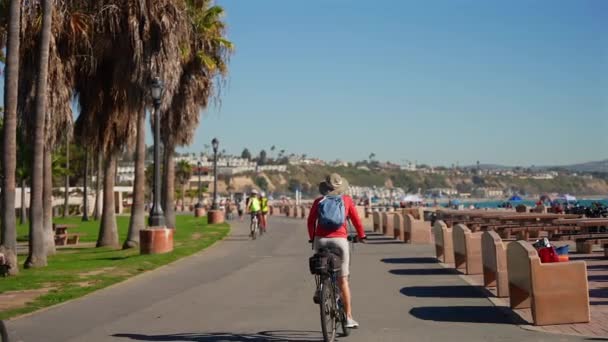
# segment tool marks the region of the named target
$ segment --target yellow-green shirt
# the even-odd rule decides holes
[[[261,209],[261,205],[260,200],[256,197],[254,197],[250,199],[249,206],[249,211],[252,212],[259,212]]]

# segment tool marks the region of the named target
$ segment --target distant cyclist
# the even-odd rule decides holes
[[[260,200],[258,197],[258,191],[255,189],[253,189],[247,205],[247,211],[251,216],[252,221],[254,217],[257,217],[259,223],[260,221],[261,223],[261,205]],[[253,237],[253,230],[251,233]]]
[[[260,225],[262,229],[266,232],[267,225],[267,221],[269,210],[268,199],[265,192],[261,192],[260,196],[261,216],[260,214],[261,219],[260,221],[261,225]]]
[[[323,196],[315,200],[308,216],[308,231],[310,240],[314,242],[314,247],[317,251],[321,248],[336,248],[340,250],[342,255],[342,262],[340,276],[338,280],[347,317],[347,327],[356,328],[360,325],[353,319],[351,307],[351,295],[348,281],[350,256],[348,242],[348,220],[350,220],[356,229],[358,237],[364,242],[366,235],[352,198],[345,194],[349,183],[336,172],[326,177],[325,181],[319,184],[319,191]]]

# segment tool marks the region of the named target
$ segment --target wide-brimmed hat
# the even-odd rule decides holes
[[[319,190],[322,195],[339,195],[343,194],[348,190],[349,184],[347,180],[336,173],[331,173],[333,174],[328,175],[324,181],[319,184]]]

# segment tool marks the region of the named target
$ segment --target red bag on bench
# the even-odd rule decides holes
[[[541,263],[545,263],[560,262],[559,257],[554,247],[550,246],[551,247],[544,247],[539,249],[538,252],[541,262]]]

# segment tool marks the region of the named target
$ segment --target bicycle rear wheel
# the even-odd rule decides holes
[[[336,318],[335,311],[336,302],[334,297],[334,293],[330,279],[327,277],[321,282],[320,301],[320,314],[322,331],[325,342],[334,342],[336,335]]]
[[[252,240],[256,240],[257,236],[257,225],[254,221],[251,225],[251,232]]]

